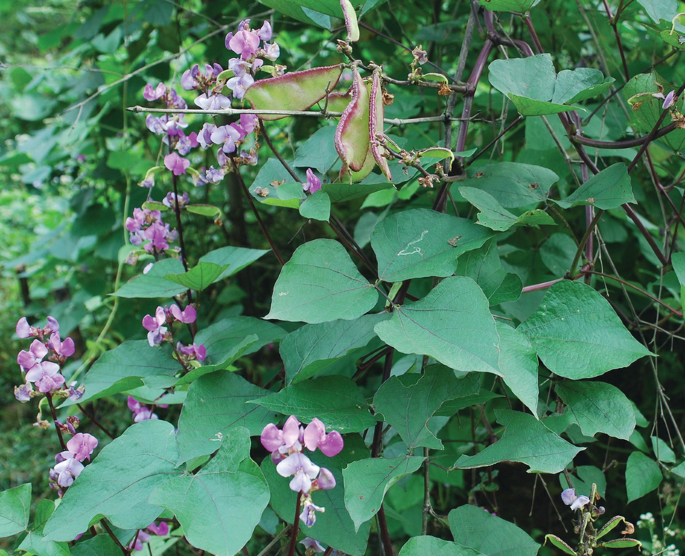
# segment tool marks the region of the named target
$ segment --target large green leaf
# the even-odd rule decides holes
[[[229,246],[227,246],[208,252],[198,260],[201,262],[213,263],[220,266],[227,266],[226,270],[221,273],[215,280],[215,282],[230,277],[260,258],[270,251],[266,250],[251,249]]]
[[[445,277],[455,273],[457,256],[467,251],[480,247],[492,234],[468,220],[426,209],[415,209],[397,213],[381,221],[374,230],[371,239],[371,244],[378,260],[379,277],[384,281],[397,282],[409,279],[432,276]]]
[[[200,262],[194,267],[185,273],[171,274],[164,275],[164,279],[183,286],[188,289],[199,291],[206,289],[210,285],[219,279],[220,276],[228,269],[228,265],[219,265],[208,262]]]
[[[539,393],[538,380],[538,359],[535,351],[526,336],[504,323],[498,323],[497,328],[500,338],[499,369],[502,374],[502,378],[506,384],[519,399],[529,408],[533,415],[537,416],[538,397]]]
[[[314,325],[305,325],[285,336],[280,343],[280,354],[285,367],[287,384],[308,378],[316,374],[337,360],[355,349],[366,346],[376,335],[374,329],[375,324],[391,317],[386,312],[375,315],[365,315],[354,320],[340,320]]]
[[[131,426],[124,433],[104,448],[91,464],[84,469],[64,497],[45,527],[44,534],[48,540],[66,541],[85,531],[94,517],[102,514],[114,526],[124,529],[143,529],[162,513],[162,508],[147,502],[152,490],[182,471],[175,469],[175,463],[178,457],[175,429],[170,423],[159,420],[149,420]]]
[[[17,487],[0,492],[0,538],[7,537],[17,534],[25,530],[28,525],[31,502],[31,497],[32,485],[28,483]]]
[[[488,240],[481,248],[469,252],[460,257],[458,261],[456,274],[472,278],[488,297],[490,305],[496,305],[503,302],[514,301],[520,297],[522,289],[522,282],[516,274],[508,274],[503,268],[498,254],[496,240]]]
[[[258,339],[248,347],[243,353],[245,355],[256,352],[264,346],[274,342],[278,342],[286,333],[281,327],[254,317],[236,316],[223,319],[199,331],[195,338],[195,343],[204,345],[207,351],[205,364],[219,364],[236,352],[248,336],[255,335]]]
[[[362,432],[377,422],[371,415],[361,390],[351,379],[341,376],[329,376],[316,379],[307,380],[287,387],[279,392],[263,397],[253,402],[261,406],[284,415],[294,415],[302,421],[308,422],[315,418],[319,418],[329,430],[337,430],[342,433],[353,432]]]
[[[409,539],[399,552],[399,556],[424,556],[428,555],[435,556],[482,556],[483,553],[456,543],[430,536],[417,536]]]
[[[468,187],[482,190],[495,197],[500,205],[505,208],[511,208],[526,207],[546,201],[551,187],[555,183],[559,180],[559,176],[554,172],[544,167],[520,163],[502,162],[468,169],[468,178],[459,183],[460,187]]]
[[[373,405],[376,412],[383,415],[384,421],[392,425],[403,439],[409,450],[422,446],[434,449],[442,449],[442,443],[427,428],[428,422],[445,401],[464,396],[472,390],[471,381],[457,379],[453,371],[443,366],[434,365],[426,368],[423,375],[408,374],[392,377],[382,384],[375,395]]]
[[[17,549],[39,556],[71,556],[69,545],[65,542],[46,541],[43,534],[43,530],[46,523],[50,518],[54,512],[56,503],[49,499],[43,499],[37,504],[33,522],[30,529]]]
[[[451,277],[444,280],[423,299],[396,308],[391,319],[375,325],[375,331],[382,340],[402,353],[410,354],[427,355],[456,370],[486,372],[498,374],[499,338],[493,317],[490,313],[488,300],[474,281],[465,277]]]
[[[117,393],[127,391],[144,385],[147,381],[160,377],[171,377],[181,370],[181,366],[172,356],[168,346],[158,347],[151,347],[146,340],[132,340],[124,343],[105,353],[95,362],[86,375],[85,380],[85,392],[79,403],[89,400],[94,400]],[[76,403],[67,401],[65,405]]]
[[[369,311],[376,305],[378,293],[359,272],[342,245],[333,240],[319,239],[304,244],[298,248],[282,269],[273,291],[271,310],[265,318],[314,323],[319,323],[339,319],[350,320],[355,319]]]
[[[569,410],[573,415],[583,434],[587,436],[593,436],[600,431],[613,437],[628,440],[636,426],[636,421],[631,402],[619,389],[612,385],[601,382],[588,382],[566,381],[556,385],[556,390],[558,394],[567,405]]]
[[[526,211],[519,215],[514,214],[503,207],[494,196],[484,190],[478,189],[471,187],[461,187],[458,192],[480,211],[478,215],[478,224],[496,231],[505,231],[515,226],[523,225],[528,226],[551,225],[555,224],[554,220],[545,212],[539,209]]]
[[[515,525],[475,506],[465,505],[450,511],[448,518],[450,529],[457,543],[475,549],[488,556],[536,556],[540,547],[527,533]]]
[[[558,73],[552,102],[560,104],[573,104],[599,95],[609,89],[615,80],[611,77],[605,78],[601,71],[591,68],[577,68],[573,70],[564,70]]]
[[[553,285],[534,314],[519,326],[518,330],[528,336],[542,361],[548,369],[558,375],[576,380],[598,376],[610,370],[627,366],[639,358],[650,354],[649,350],[634,339],[606,300],[592,288],[579,282],[563,281]]]
[[[269,501],[269,489],[259,467],[250,458],[250,435],[247,429],[240,427],[229,432],[216,455],[197,473],[178,476],[157,487],[150,495],[150,502],[173,512],[183,528],[183,532],[188,541],[196,547],[219,556],[233,556],[249,541]]]
[[[355,525],[355,530],[359,530],[361,524],[371,519],[378,511],[383,503],[383,499],[389,488],[401,478],[414,472],[420,468],[424,458],[416,456],[400,456],[393,458],[372,458],[351,462],[343,471],[345,486],[345,505]]]
[[[331,201],[326,191],[320,190],[311,195],[309,195],[302,203],[299,208],[300,215],[304,218],[326,222],[330,221]]]
[[[368,522],[361,525],[357,530],[345,506],[345,488],[342,470],[352,462],[369,457],[369,451],[359,435],[346,435],[345,446],[342,452],[333,458],[328,458],[319,451],[307,454],[315,464],[330,470],[333,474],[337,483],[335,488],[313,493],[312,498],[315,505],[325,508],[325,512],[317,514],[316,522],[312,527],[305,529],[306,535],[352,556],[364,556],[366,551],[370,527]],[[296,495],[288,486],[290,479],[279,476],[270,458],[265,458],[261,466],[263,472],[268,482],[271,493],[271,506],[282,519],[289,523],[293,522]]]
[[[120,556],[122,553],[118,545],[106,534],[100,534],[90,539],[80,542],[71,548],[71,556]]]
[[[658,464],[652,459],[640,452],[636,451],[631,453],[627,461],[626,474],[626,488],[629,503],[642,497],[656,489],[661,482],[663,477]]]
[[[528,472],[556,473],[561,472],[583,448],[578,448],[564,440],[531,415],[509,410],[496,410],[497,421],[506,428],[499,441],[489,446],[475,456],[461,456],[454,465],[459,469],[468,469],[489,466],[504,461],[514,461],[523,463],[530,468]]]
[[[322,127],[312,134],[296,151],[293,164],[295,167],[316,169],[322,175],[329,170],[337,160],[338,156],[334,144],[334,138],[337,127],[331,125]],[[332,111],[330,103],[327,110]]]
[[[184,269],[182,263],[177,259],[170,258],[156,262],[148,272],[135,277],[123,285],[115,292],[111,295],[127,298],[170,298],[183,293],[186,289],[185,287],[170,281],[163,278],[167,275],[183,273]]]
[[[607,210],[617,208],[626,203],[635,203],[630,177],[627,172],[627,166],[623,163],[616,163],[597,174],[591,178],[564,200],[556,201],[559,206],[566,208],[581,205],[592,205],[600,209]]]
[[[199,378],[190,387],[178,423],[178,436],[179,464],[184,463],[195,457],[211,454],[221,447],[221,440],[232,430],[237,427],[244,427],[254,436],[259,435],[267,424],[276,420],[276,415],[267,409],[254,404],[249,404],[248,400],[255,400],[270,393],[247,381],[235,373],[227,372],[218,372]]]

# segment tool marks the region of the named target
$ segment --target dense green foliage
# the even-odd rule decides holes
[[[4,348],[0,355],[0,554],[70,555],[163,554],[312,554],[312,538],[334,554],[467,555],[638,554],[676,556],[685,546],[679,510],[685,486],[683,304],[685,296],[685,162],[685,75],[679,67],[685,35],[685,5],[677,0],[406,0],[264,0],[240,3],[156,0],[40,0],[31,5],[0,3],[0,111],[4,132],[0,152],[0,258]],[[66,381],[64,387],[33,378],[47,350]],[[75,448],[75,427],[97,438],[97,448]],[[286,441],[291,415],[307,426],[299,440]],[[222,86],[231,105],[193,103],[202,91],[219,103]],[[237,54],[250,67],[226,69]],[[21,332],[22,316],[41,331]],[[177,231],[156,230],[155,217]],[[85,465],[69,475],[58,470]]]

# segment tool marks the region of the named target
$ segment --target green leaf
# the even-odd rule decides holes
[[[547,102],[551,100],[554,94],[556,74],[550,54],[540,54],[523,58],[513,58],[506,60],[495,60],[488,66],[489,80],[492,86],[508,96],[511,94],[530,99]]]
[[[158,377],[171,377],[181,370],[181,366],[171,355],[170,350],[166,347],[151,347],[146,340],[132,340],[124,343],[105,353],[95,362],[86,375],[85,380],[85,394],[77,403],[94,400],[143,386],[147,379]],[[64,405],[71,405],[76,402],[67,401]]]
[[[605,78],[601,71],[590,68],[577,68],[573,70],[564,70],[558,73],[552,102],[560,104],[571,104],[583,101],[601,94],[610,88],[615,79],[610,77]]]
[[[487,297],[491,306],[508,301],[514,301],[520,297],[522,288],[521,280],[515,274],[507,274],[503,268],[498,254],[496,240],[489,240],[480,248],[469,252],[459,257],[456,274],[469,277],[476,281]]]
[[[223,362],[228,358],[233,356],[244,344],[247,337],[251,335],[257,335],[257,341],[253,343],[242,354],[248,355],[257,351],[266,345],[279,341],[286,333],[281,327],[254,317],[236,316],[223,319],[199,331],[195,338],[195,343],[204,345],[207,351],[205,364],[215,365]]]
[[[491,11],[500,11],[524,13],[539,2],[539,0],[480,0],[480,5]]]
[[[326,222],[330,219],[331,201],[326,191],[320,190],[311,195],[309,195],[302,203],[299,208],[300,215],[305,218]]]
[[[639,358],[651,354],[646,348],[634,339],[606,300],[592,288],[579,282],[563,281],[553,285],[534,314],[519,326],[518,330],[528,336],[542,361],[550,371],[558,375],[575,380],[595,377],[617,368],[625,367]]]
[[[71,548],[71,556],[121,556],[122,552],[118,545],[106,534],[100,534],[92,538],[81,542],[80,542]]]
[[[658,24],[660,20],[664,20],[670,23],[677,14],[678,12],[678,4],[677,0],[637,0],[640,5],[642,6],[653,21]]]
[[[338,158],[338,154],[334,145],[334,138],[336,130],[336,126],[324,126],[311,135],[296,151],[293,166],[300,168],[310,168],[318,171],[319,173],[324,174],[331,168]],[[329,102],[328,111],[338,111]],[[349,103],[350,97],[344,103],[344,107]],[[343,93],[331,93],[331,95],[340,95]]]
[[[170,281],[162,279],[169,274],[183,273],[184,269],[182,263],[177,259],[170,258],[156,262],[148,272],[135,277],[125,284],[112,294],[114,296],[129,298],[171,298],[184,292],[186,288]]]
[[[549,543],[558,548],[564,553],[573,556],[577,556],[577,553],[564,541],[555,535],[551,534],[547,534],[545,537],[545,545],[549,540]]]
[[[540,257],[543,263],[550,271],[554,276],[563,276],[570,269],[577,247],[575,241],[568,235],[564,233],[554,233],[542,245],[540,249]]]
[[[211,263],[221,266],[227,266],[227,269],[216,278],[215,282],[217,282],[234,275],[241,270],[245,268],[271,251],[267,250],[251,249],[230,246],[226,246],[209,252],[199,259],[200,262]]]
[[[664,440],[655,436],[651,436],[651,445],[657,460],[661,462],[674,464],[676,461],[676,456],[674,452],[668,445]]]
[[[681,304],[685,298],[685,253],[673,253],[671,256],[671,261],[675,272],[681,287]]]
[[[428,422],[439,408],[447,401],[462,396],[472,388],[469,381],[457,379],[451,369],[438,365],[433,365],[426,368],[423,375],[412,374],[392,377],[382,384],[375,395],[373,405],[375,412],[383,415],[385,421],[393,426],[410,450],[420,447],[426,447],[434,449],[442,449],[443,445],[427,427]]]
[[[221,440],[232,430],[237,427],[247,428],[252,436],[259,435],[267,424],[276,420],[276,416],[272,411],[248,402],[270,393],[252,384],[236,374],[228,372],[217,372],[200,378],[191,384],[178,423],[178,433],[179,465],[197,457],[211,454],[221,447]]]
[[[493,515],[479,507],[467,505],[449,511],[448,519],[450,528],[456,543],[473,548],[488,556],[536,556],[540,547],[528,534],[514,524]]]
[[[287,73],[281,76],[260,80],[254,83],[246,92],[244,98],[256,110],[264,109],[273,110],[276,106],[280,110],[300,111],[305,110],[324,98],[327,90],[332,91],[337,84],[344,68],[340,65],[325,67],[319,67],[307,70]],[[277,120],[288,116],[263,114],[258,117],[263,120]]]
[[[317,379],[308,380],[287,387],[279,392],[263,397],[253,402],[270,410],[278,412],[284,415],[294,415],[303,422],[309,422],[316,417],[320,419],[329,430],[337,430],[342,433],[355,432],[361,432],[375,425],[376,421],[369,412],[367,404],[361,391],[351,379],[341,376],[330,376]]]
[[[428,555],[435,556],[481,556],[482,553],[470,548],[445,540],[430,536],[417,536],[409,539],[399,552],[399,556],[424,556]]]
[[[514,461],[522,463],[530,467],[528,472],[555,473],[561,472],[583,448],[576,447],[564,440],[530,415],[509,410],[495,410],[498,422],[507,428],[498,442],[487,447],[481,452],[474,456],[461,456],[454,465],[459,469],[469,469],[493,465],[502,461]]]
[[[606,490],[607,484],[606,479],[602,470],[594,466],[576,466],[575,471],[571,476],[575,490],[577,495],[584,495],[589,497],[591,493],[593,484],[595,484],[597,493],[603,498],[606,496]],[[566,479],[565,475],[559,475],[561,485],[563,489],[570,488],[569,484]],[[543,420],[546,425],[549,421],[549,417]]]
[[[554,172],[544,167],[527,164],[508,162],[502,162],[468,169],[468,178],[460,182],[460,192],[462,187],[474,188],[488,193],[495,198],[500,205],[505,208],[511,208],[528,207],[534,204],[546,202],[551,186],[559,180],[559,176]]]
[[[505,383],[526,407],[528,407],[534,416],[537,416],[537,411],[539,391],[538,382],[538,361],[536,352],[526,337],[515,329],[503,323],[496,323],[500,339],[499,369]]]
[[[592,205],[600,209],[606,210],[617,208],[626,203],[636,203],[632,190],[631,181],[625,163],[616,163],[592,177],[573,193],[564,200],[555,202],[563,208],[568,208],[581,205]]]
[[[282,206],[287,208],[298,209],[302,200],[306,197],[300,182],[292,182],[293,178],[279,161],[275,159],[269,159],[261,168],[249,190],[252,197],[261,203],[269,205]]]
[[[318,26],[328,30],[332,30],[331,18],[327,15],[301,6],[299,0],[258,0],[263,4],[299,21],[312,25]]]
[[[0,492],[0,538],[12,536],[26,530],[28,525],[31,502],[31,497],[32,485],[28,483],[17,487]]]
[[[355,319],[371,310],[377,302],[378,294],[373,287],[359,272],[342,245],[333,240],[319,239],[301,245],[282,269],[273,291],[271,310],[265,318],[314,323],[326,322],[338,319],[350,320]]]
[[[213,263],[205,262],[200,262],[194,267],[185,273],[173,274],[168,274],[164,276],[165,279],[183,286],[187,289],[198,291],[202,291],[217,280],[228,267],[228,265],[219,266]]]
[[[374,329],[375,324],[390,317],[390,314],[382,313],[375,315],[365,315],[354,320],[338,320],[316,325],[305,325],[285,336],[280,343],[280,354],[285,367],[286,377],[286,384],[306,379],[320,372],[333,362],[346,355],[355,349],[364,347],[376,336]]]
[[[352,462],[369,457],[369,451],[359,435],[346,435],[344,450],[333,458],[328,458],[319,451],[307,454],[315,464],[329,469],[333,474],[336,481],[336,487],[330,490],[314,492],[312,496],[314,504],[325,508],[326,512],[317,514],[316,523],[305,531],[308,536],[352,556],[364,556],[366,552],[370,526],[368,522],[364,523],[357,530],[345,506],[345,488],[342,469]],[[279,476],[270,458],[264,458],[261,467],[268,482],[271,493],[271,506],[282,519],[289,523],[293,522],[296,495],[288,486],[290,479]]]
[[[51,500],[47,499],[43,499],[37,505],[32,526],[17,549],[41,556],[72,556],[67,542],[59,543],[44,540],[43,530],[46,522],[50,519],[55,509],[55,503]]]
[[[663,478],[658,464],[652,459],[640,452],[632,452],[627,460],[626,475],[626,488],[629,503],[640,498],[656,489],[660,484]]]
[[[499,338],[493,317],[490,313],[488,300],[474,281],[465,277],[451,277],[444,280],[423,299],[396,308],[391,319],[375,325],[375,331],[382,340],[402,353],[428,355],[451,368],[463,371],[474,371],[498,374]]]
[[[188,541],[196,547],[216,555],[233,556],[249,541],[269,501],[269,489],[257,464],[250,459],[250,435],[247,429],[240,427],[229,432],[216,455],[198,472],[192,475],[185,474],[172,479],[156,488],[150,495],[150,503],[164,507],[175,514]]]
[[[470,187],[460,187],[459,193],[479,210],[478,219],[477,223],[481,225],[496,231],[505,231],[514,226],[521,225],[536,226],[540,225],[555,224],[554,220],[543,211],[539,210],[529,211],[520,216],[515,215],[500,205],[498,201],[491,195],[488,192]]]
[[[378,511],[383,503],[383,499],[389,488],[401,478],[418,470],[425,458],[416,456],[399,456],[395,458],[371,458],[353,462],[343,469],[343,474],[345,486],[345,506],[355,524],[355,530],[358,531],[361,525],[372,518]]]
[[[181,473],[174,468],[178,455],[174,426],[169,423],[159,420],[149,420],[131,426],[119,437],[103,448],[93,462],[84,469],[64,497],[45,527],[44,533],[47,540],[66,541],[85,531],[93,518],[101,514],[114,526],[125,529],[144,529],[162,513],[162,508],[148,502],[149,493],[159,485],[166,482],[176,473]]]
[[[432,276],[445,277],[453,274],[457,266],[457,257],[465,252],[480,247],[493,234],[468,220],[426,209],[413,209],[394,214],[380,222],[374,230],[371,239],[371,244],[378,261],[379,276],[383,281],[396,282],[408,279]]]
[[[383,182],[352,184],[343,182],[330,184],[323,184],[322,188],[329,196],[332,203],[341,203],[356,199],[361,197],[365,197],[372,193],[380,191],[393,189],[393,185],[382,178]],[[374,178],[378,174],[373,174],[366,179]]]
[[[582,433],[587,436],[593,436],[599,432],[603,432],[613,437],[627,440],[635,428],[636,423],[632,405],[626,396],[615,386],[601,382],[584,382],[566,381],[556,385],[556,390],[558,394],[567,405],[581,429]]]

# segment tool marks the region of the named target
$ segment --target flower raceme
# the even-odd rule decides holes
[[[310,493],[320,490],[329,490],[337,485],[332,473],[327,469],[316,465],[303,453],[305,448],[313,452],[318,448],[328,457],[336,456],[343,448],[343,438],[337,430],[326,434],[324,424],[316,417],[304,428],[295,416],[289,416],[281,430],[275,424],[269,424],[263,429],[260,439],[262,444],[271,454],[271,459],[276,465],[277,472],[284,477],[292,477],[289,485],[290,489],[301,494],[302,512],[299,518],[309,527],[315,523],[317,510],[322,512],[326,509],[314,505]]]
[[[59,453],[55,457],[56,465],[50,471],[50,479],[55,486],[53,488],[59,489],[60,495],[63,494],[62,488],[68,488],[80,474],[84,467],[82,462],[87,459],[90,460],[91,455],[98,444],[98,440],[92,435],[85,433],[76,433],[66,444],[67,450]]]

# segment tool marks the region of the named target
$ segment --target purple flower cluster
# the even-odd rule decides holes
[[[158,525],[153,522],[149,526],[144,529],[139,530],[137,534],[127,547],[133,551],[142,551],[144,548],[144,544],[148,542],[153,534],[157,536],[165,536],[169,534],[169,527],[166,522],[162,522]]]
[[[90,460],[91,455],[98,444],[98,440],[92,435],[85,433],[76,433],[72,424],[68,423],[68,427],[73,436],[66,444],[67,450],[61,452],[55,456],[56,465],[49,471],[50,485],[52,489],[57,490],[60,497],[64,494],[64,489],[70,487],[84,468],[83,461],[87,459]]]
[[[158,306],[154,316],[150,315],[146,315],[142,321],[142,325],[148,332],[147,338],[150,346],[159,345],[164,342],[173,342],[173,335],[170,329],[175,321],[180,323],[191,324],[196,321],[196,311],[194,307],[189,304],[183,311],[175,304],[170,307],[166,307]],[[185,346],[178,342],[175,350],[184,363],[192,360],[203,361],[206,357],[206,349],[204,345],[195,343]]]
[[[316,465],[303,453],[305,447],[312,452],[319,448],[328,458],[337,455],[343,448],[343,438],[337,430],[326,434],[324,424],[316,417],[304,428],[295,416],[289,416],[281,430],[273,424],[268,424],[261,433],[261,443],[269,452],[279,474],[284,477],[293,477],[289,485],[290,489],[301,494],[302,508],[300,518],[306,526],[310,527],[316,522],[316,511],[324,512],[325,508],[315,506],[310,494],[318,490],[329,490],[336,486],[335,478],[328,469]]]
[[[28,351],[24,350],[20,351],[17,357],[17,361],[24,376],[25,384],[13,388],[17,401],[26,402],[39,393],[48,394],[58,394],[62,396],[77,399],[83,395],[83,388],[75,389],[72,384],[68,389],[64,388],[65,378],[60,372],[60,368],[75,351],[74,341],[69,337],[62,341],[59,332],[59,322],[50,315],[47,319],[47,325],[43,328],[33,327],[28,324],[26,317],[21,318],[16,325],[16,334],[21,338],[35,338],[31,344]],[[37,391],[34,391],[34,384]]]
[[[171,230],[169,224],[165,224],[162,220],[162,216],[160,211],[147,209],[135,208],[133,212],[133,217],[128,217],[125,224],[126,228],[130,233],[130,240],[132,245],[137,246],[143,245],[146,252],[153,254],[158,254],[164,252],[169,249],[169,242],[173,242],[177,239],[178,235],[176,230]]]

